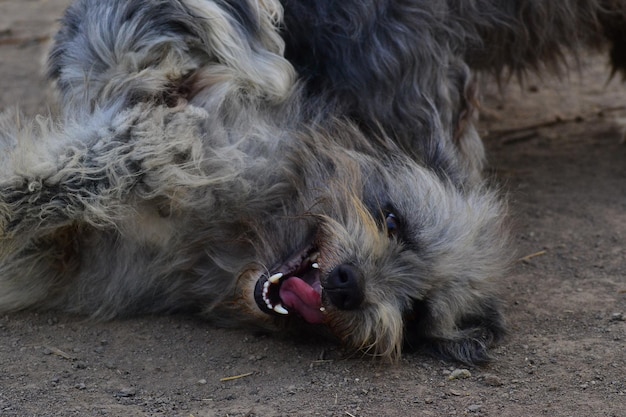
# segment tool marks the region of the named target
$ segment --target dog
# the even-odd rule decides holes
[[[482,180],[485,157],[480,139],[473,129],[480,97],[476,76],[481,73],[492,73],[503,81],[514,75],[522,78],[527,72],[563,72],[568,66],[568,58],[588,49],[609,51],[614,74],[620,72],[626,77],[626,2],[620,0],[558,1],[440,0],[381,1],[371,0],[319,1],[283,0],[285,11],[283,33],[286,43],[286,56],[306,82],[306,94],[335,103],[342,114],[357,122],[365,132],[384,131],[408,154],[421,163],[431,167],[461,186],[468,186]]]
[[[281,4],[275,1],[143,0],[78,0],[67,11],[49,57],[49,73],[58,90],[62,114],[59,121],[41,118],[26,123],[15,114],[5,112],[0,121],[1,170],[0,175],[0,310],[6,312],[29,308],[52,308],[102,319],[149,313],[192,312],[220,324],[282,329],[309,327],[339,339],[347,348],[387,359],[397,360],[404,346],[421,347],[444,358],[475,364],[489,359],[488,347],[506,332],[493,280],[501,275],[508,259],[506,208],[497,193],[475,179],[467,188],[426,159],[418,162],[382,132],[364,131],[357,121],[341,116],[337,104],[307,95],[291,63],[284,56]],[[459,149],[435,138],[446,137],[449,126],[441,126],[441,131],[429,138],[441,151],[441,160],[461,161]]]
[[[100,319],[147,313],[192,312],[220,324],[282,329],[306,327],[338,338],[347,348],[393,360],[407,347],[419,347],[443,358],[477,364],[489,359],[488,348],[506,333],[494,280],[502,275],[510,258],[505,203],[483,180],[484,149],[474,126],[477,95],[470,56],[476,56],[496,20],[461,19],[461,5],[427,2],[383,2],[369,5],[378,15],[356,3],[354,10],[334,2],[191,0],[78,0],[67,10],[49,58],[49,74],[57,88],[62,111],[60,122],[40,117],[28,123],[10,112],[0,117],[0,239],[0,312],[32,308],[55,308]],[[380,27],[387,31],[382,38],[361,39],[345,36]],[[392,16],[391,24],[376,24],[380,16]],[[524,65],[534,65],[533,59],[522,55]],[[505,58],[500,64],[522,67]]]

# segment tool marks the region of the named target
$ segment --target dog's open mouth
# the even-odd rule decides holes
[[[318,324],[324,321],[324,309],[321,302],[321,296],[322,288],[320,280],[320,267],[318,263],[319,252],[314,246],[297,254],[268,273],[261,276],[256,284],[254,294],[255,300],[260,309],[269,314],[287,315],[296,314],[309,323]]]

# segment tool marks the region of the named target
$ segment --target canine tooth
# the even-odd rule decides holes
[[[324,312],[326,310],[325,307],[320,307],[319,311],[320,310],[322,312]]]
[[[274,284],[277,284],[283,276],[285,274],[281,273],[277,273],[269,277],[267,282]],[[269,284],[268,285],[269,287]]]
[[[315,269],[319,269],[319,264],[317,263],[313,263],[312,262],[311,267]]]
[[[277,304],[279,305],[274,306],[273,310],[278,313],[284,315],[288,315],[289,313],[281,304]]]

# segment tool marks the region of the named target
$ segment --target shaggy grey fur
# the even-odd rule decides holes
[[[451,102],[432,102],[423,160],[410,157],[383,135],[365,134],[353,123],[336,118],[336,107],[317,99],[302,99],[292,66],[283,56],[284,43],[278,30],[283,11],[276,1],[180,0],[80,0],[68,9],[50,58],[50,74],[57,84],[64,114],[59,122],[40,118],[28,122],[9,112],[0,117],[0,310],[4,312],[28,308],[55,308],[106,319],[130,314],[181,311],[192,311],[221,323],[249,323],[271,328],[309,324],[312,328],[327,329],[350,348],[393,359],[399,357],[403,344],[422,345],[441,356],[467,362],[479,362],[488,358],[487,347],[505,332],[492,280],[501,276],[508,257],[504,206],[467,167],[476,165],[481,155],[469,157],[450,142],[453,115],[461,110],[450,103],[461,100],[457,89],[468,75],[465,65],[455,66]],[[429,160],[431,144],[451,167],[450,174]],[[433,78],[443,89],[450,81]],[[438,108],[448,116],[432,118]]]

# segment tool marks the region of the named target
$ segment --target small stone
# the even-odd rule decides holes
[[[434,399],[432,398],[428,397],[424,399],[424,403],[426,404],[430,404],[434,403]]]
[[[467,407],[468,411],[474,413],[478,412],[481,408],[481,405],[475,404],[473,404]]]
[[[471,374],[469,370],[465,369],[456,369],[448,376],[448,380],[461,379],[465,379],[471,377]]]
[[[115,394],[116,397],[125,398],[132,397],[136,395],[136,389],[132,387],[126,387],[124,388],[123,388]]]
[[[75,388],[79,390],[84,390],[86,389],[86,385],[83,383],[79,383],[75,385]]]
[[[619,312],[615,312],[617,313],[613,313],[610,318],[610,321],[625,321],[623,313]]]
[[[205,379],[201,379],[197,381],[197,384],[201,385],[205,385],[207,384],[207,380]]]
[[[87,363],[82,361],[78,361],[74,364],[74,368],[77,369],[86,369],[87,367]]]
[[[483,380],[484,384],[490,386],[494,387],[498,387],[504,385],[503,381],[497,376],[492,374],[488,374],[484,375]]]

